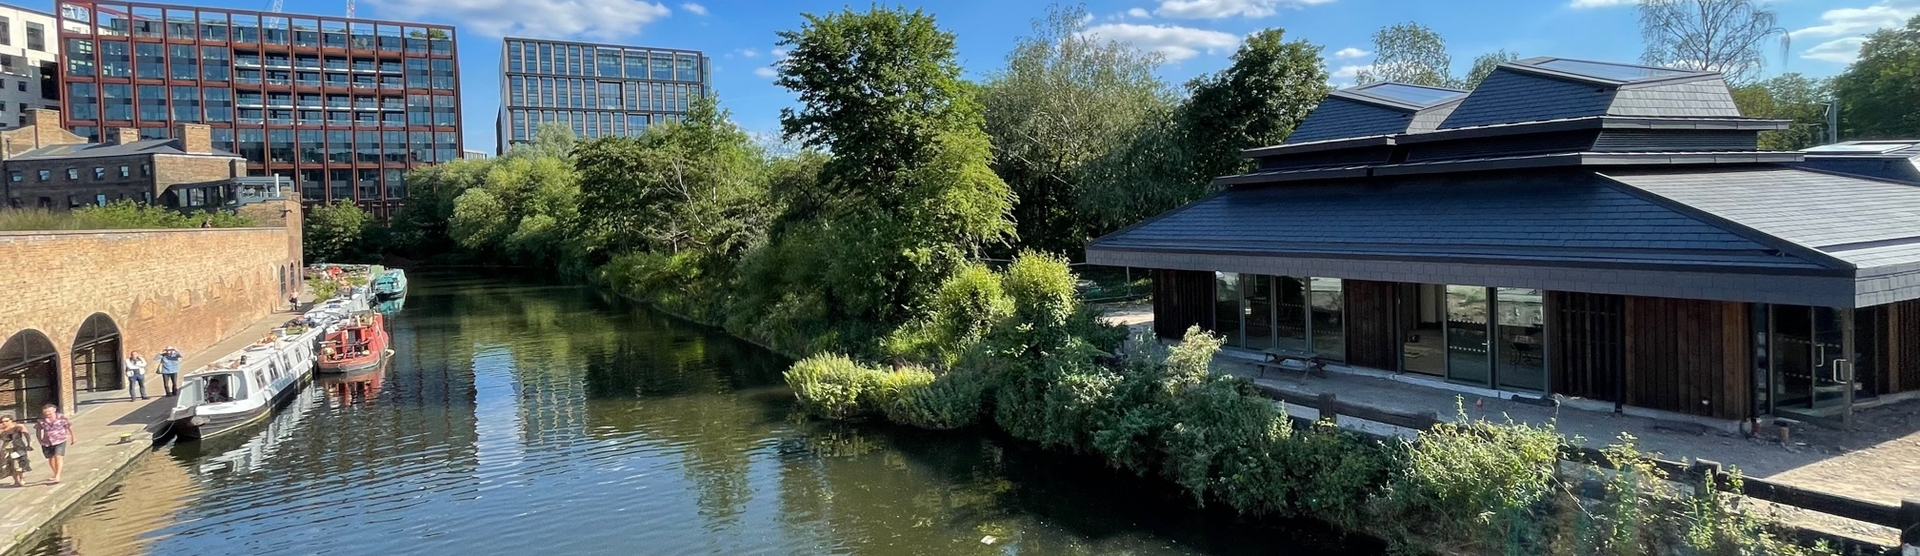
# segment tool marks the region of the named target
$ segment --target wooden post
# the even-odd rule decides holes
[[[1720,463],[1709,460],[1695,460],[1687,470],[1687,474],[1690,481],[1697,489],[1706,489],[1695,492],[1698,494],[1704,494],[1711,490],[1717,489],[1720,484],[1719,480],[1723,467]]]
[[[1338,415],[1336,405],[1336,397],[1334,393],[1320,393],[1318,401],[1318,408],[1320,415],[1320,419],[1330,424],[1337,425],[1338,419]]]
[[[1902,546],[1903,553],[1909,555],[1920,554],[1920,500],[1906,499],[1901,502],[1899,510],[1899,516],[1900,542]]]

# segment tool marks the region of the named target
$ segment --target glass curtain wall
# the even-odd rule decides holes
[[[1544,355],[1544,292],[1536,289],[1516,288],[1495,288],[1496,330],[1495,340],[1498,349],[1496,371],[1498,386],[1502,388],[1542,392],[1546,390],[1546,369]]]
[[[1491,372],[1489,352],[1489,300],[1486,287],[1449,285],[1446,289],[1447,327],[1447,375],[1450,380],[1479,385],[1490,385]]]
[[[1216,272],[1214,330],[1225,337],[1228,345],[1241,345],[1242,294],[1239,274]]]
[[[1227,345],[1255,350],[1274,348],[1315,352],[1332,361],[1345,361],[1344,298],[1339,279],[1223,273],[1216,272],[1214,330],[1225,337]]]
[[[1312,278],[1309,282],[1311,294],[1310,299],[1311,322],[1310,329],[1312,351],[1336,361],[1344,360],[1345,348],[1344,319],[1344,298],[1341,280],[1332,278]]]

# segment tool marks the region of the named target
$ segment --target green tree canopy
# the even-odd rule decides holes
[[[1870,34],[1861,47],[1859,59],[1833,80],[1832,88],[1841,105],[1842,135],[1847,139],[1920,138],[1920,104],[1914,101],[1915,91],[1920,91],[1920,16],[1915,16],[1901,28],[1883,29]]]
[[[1790,127],[1785,130],[1760,133],[1759,146],[1765,150],[1798,150],[1822,144],[1827,125],[1826,113],[1830,94],[1828,80],[1809,78],[1797,73],[1790,73],[1747,85],[1737,86],[1732,89],[1733,98],[1742,115],[1748,117],[1791,121]]]
[[[779,33],[790,56],[779,64],[778,83],[797,94],[801,106],[782,110],[782,130],[806,146],[832,152],[817,180],[796,181],[819,190],[783,194],[790,200],[771,260],[790,258],[810,267],[798,275],[784,264],[764,264],[758,287],[817,295],[829,323],[861,322],[873,329],[850,341],[872,350],[870,340],[912,317],[929,294],[956,267],[978,254],[983,244],[1006,240],[1013,230],[1007,216],[1013,202],[1010,190],[988,167],[991,152],[979,108],[959,76],[952,35],[938,28],[930,14],[896,8],[875,8],[865,12],[844,11],[825,15],[806,14],[802,29]]]
[[[1081,166],[1120,146],[1135,129],[1164,114],[1175,104],[1170,90],[1154,73],[1161,62],[1160,56],[1084,33],[1089,17],[1082,6],[1052,5],[1045,17],[1034,21],[1033,34],[1019,40],[1007,58],[1007,67],[989,76],[981,91],[987,131],[993,140],[995,172],[1011,187],[1018,199],[1013,214],[1022,246],[1072,254],[1078,251],[1094,227],[1078,208],[1085,187],[1079,172]]]
[[[332,204],[319,205],[307,210],[304,216],[303,237],[305,256],[309,261],[324,262],[358,262],[368,256],[363,250],[362,238],[371,222],[371,216],[351,201],[340,201]]]

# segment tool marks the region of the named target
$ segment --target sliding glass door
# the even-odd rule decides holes
[[[1499,387],[1505,389],[1544,392],[1546,388],[1544,294],[1541,290],[1521,288],[1495,288],[1496,332],[1494,340],[1497,348],[1495,376]]]
[[[1489,301],[1486,287],[1448,285],[1447,290],[1447,350],[1448,378],[1454,381],[1484,386],[1490,385],[1491,372],[1488,323]]]

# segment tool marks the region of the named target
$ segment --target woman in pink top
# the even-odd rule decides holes
[[[42,417],[36,425],[43,455],[48,459],[52,477],[48,484],[59,484],[66,448],[73,435],[72,425],[66,416],[58,412],[58,407],[51,403],[43,407]]]

